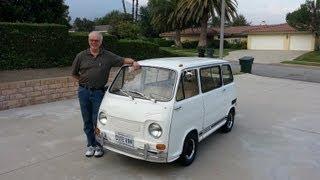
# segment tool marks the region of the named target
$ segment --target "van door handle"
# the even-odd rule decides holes
[[[181,110],[183,108],[180,106],[176,107],[175,106],[174,110]]]
[[[223,92],[227,91],[225,90],[227,89],[223,89]]]

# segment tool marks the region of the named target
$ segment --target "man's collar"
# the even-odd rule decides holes
[[[104,48],[100,48],[99,52],[98,56],[99,55],[105,52],[105,49]],[[90,48],[89,47],[86,51],[86,52],[88,55],[92,55],[91,50],[90,52]]]

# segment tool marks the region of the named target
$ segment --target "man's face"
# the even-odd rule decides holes
[[[95,50],[99,49],[102,43],[99,37],[100,36],[93,35],[89,37],[89,44],[90,48]]]

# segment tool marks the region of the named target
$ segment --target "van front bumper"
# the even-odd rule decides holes
[[[105,148],[112,151],[128,156],[134,158],[148,161],[152,162],[165,163],[167,162],[167,157],[168,157],[167,153],[163,152],[159,152],[153,151],[150,149],[150,145],[146,143],[143,148],[132,148],[121,145],[117,143],[112,142],[108,140],[105,133],[104,132],[100,132],[97,136],[96,134],[96,140]]]

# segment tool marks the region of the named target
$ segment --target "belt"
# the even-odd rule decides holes
[[[90,87],[82,84],[79,84],[79,86],[92,91],[96,90],[100,90],[104,91],[106,89],[104,87],[98,88],[94,87]]]

